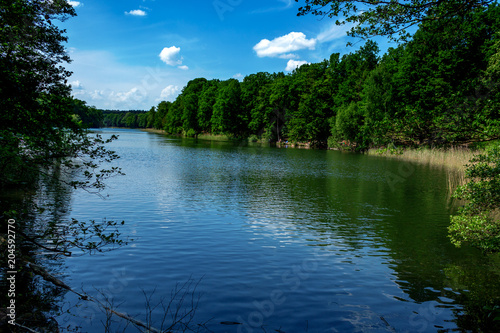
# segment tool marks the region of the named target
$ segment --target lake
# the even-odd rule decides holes
[[[177,300],[184,296],[183,306],[197,309],[191,324],[202,331],[231,332],[428,332],[459,330],[475,330],[474,320],[485,314],[480,303],[491,298],[499,299],[500,261],[497,256],[485,256],[471,248],[454,248],[447,236],[449,217],[458,207],[449,197],[446,170],[387,158],[335,151],[280,148],[263,145],[176,138],[137,130],[121,129],[100,129],[103,136],[117,134],[120,138],[109,146],[122,157],[116,163],[126,175],[109,179],[104,199],[83,191],[74,191],[66,216],[82,220],[124,220],[123,235],[135,239],[127,245],[108,253],[64,259],[64,281],[73,288],[113,303],[117,310],[159,327],[173,291],[178,290]],[[67,293],[62,301],[71,314],[62,314],[57,319],[61,326],[81,326],[80,332],[104,332],[106,315],[93,305]],[[137,332],[136,328],[115,317],[111,331]]]

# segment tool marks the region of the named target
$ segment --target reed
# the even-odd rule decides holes
[[[463,148],[433,149],[421,148],[419,149],[370,149],[367,154],[371,155],[386,156],[388,157],[425,164],[438,167],[444,167],[452,171],[465,172],[465,166],[474,155],[478,152],[470,149]]]
[[[221,141],[229,141],[231,140],[230,137],[229,137],[225,135],[217,134],[202,133],[197,135],[197,138],[202,140]]]
[[[458,186],[464,185],[466,183],[465,174],[466,166],[475,154],[476,155],[480,151],[464,148],[454,148],[442,149],[430,149],[426,148],[414,149],[372,149],[368,151],[369,155],[385,156],[391,158],[399,159],[403,161],[410,161],[427,165],[439,168],[445,168],[447,172],[447,180],[448,196],[450,201],[453,201],[452,196]]]

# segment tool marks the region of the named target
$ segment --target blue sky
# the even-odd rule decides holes
[[[73,62],[66,67],[74,73],[70,79],[74,96],[98,108],[126,110],[138,109],[148,110],[163,100],[173,101],[189,80],[200,77],[222,79],[236,78],[242,80],[244,76],[262,71],[269,72],[289,72],[302,63],[319,62],[328,58],[332,52],[347,53],[357,50],[364,42],[354,39],[350,41],[359,42],[352,47],[345,47],[350,38],[346,36],[347,27],[336,26],[333,19],[310,16],[297,17],[299,4],[292,0],[121,0],[81,0],[68,2],[75,7],[78,15],[60,24],[66,29],[69,40],[66,46]],[[387,46],[382,43],[380,47],[384,52]]]

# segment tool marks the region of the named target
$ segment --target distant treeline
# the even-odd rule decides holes
[[[347,145],[359,149],[393,143],[400,145],[441,145],[466,143],[500,138],[500,96],[499,89],[500,67],[500,7],[493,4],[487,8],[481,8],[464,17],[449,21],[444,25],[438,21],[427,21],[421,25],[411,41],[389,50],[380,58],[377,43],[369,40],[358,50],[346,55],[332,54],[329,60],[301,66],[290,74],[262,72],[246,76],[242,82],[232,79],[223,81],[198,78],[189,82],[174,102],[162,102],[147,112],[128,112],[106,111],[102,113],[101,125],[108,126],[144,127],[163,129],[168,133],[195,136],[201,133],[223,134],[238,138],[256,137],[273,141],[285,139],[294,142],[307,142],[323,146]]]

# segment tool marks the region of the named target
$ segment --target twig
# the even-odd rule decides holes
[[[105,310],[138,326],[146,329],[147,331],[155,333],[163,333],[163,331],[157,329],[146,324],[127,315],[120,312],[114,310],[107,306],[103,304],[99,301],[87,295],[83,295],[74,290],[63,282],[50,274],[42,267],[32,263],[28,263],[29,268],[31,269],[33,273],[39,275],[45,280],[57,286],[72,292],[81,297],[81,299],[94,302],[102,306]],[[32,332],[38,332],[30,330]]]
[[[28,331],[28,332],[35,333],[39,333],[39,332],[32,329],[28,327],[22,325],[18,323],[15,323],[15,326],[17,326]]]

